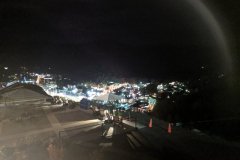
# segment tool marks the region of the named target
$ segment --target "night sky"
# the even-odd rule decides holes
[[[205,66],[212,72],[220,73],[227,72],[223,64],[225,59],[222,55],[221,50],[209,26],[194,8],[184,1],[170,0],[150,0],[146,1],[134,0],[111,1],[109,0],[34,0],[23,1],[15,0],[1,0],[0,5],[0,66],[8,66],[14,68],[20,66],[26,66],[36,70],[45,71],[46,68],[51,67],[53,72],[67,73],[78,79],[94,78],[94,76],[101,74],[109,74],[122,77],[172,78],[186,78],[200,74],[201,66]],[[218,15],[224,15],[223,19],[230,25],[238,20],[233,18],[230,24],[225,20],[233,15],[239,15],[234,9],[229,12],[231,6],[226,6],[227,2],[211,1],[212,5],[219,9]],[[233,28],[233,33],[237,30]]]

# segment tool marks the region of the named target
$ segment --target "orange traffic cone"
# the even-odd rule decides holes
[[[149,128],[152,128],[152,119],[151,117],[149,124]]]
[[[168,128],[168,133],[171,134],[172,132],[171,123],[169,123]]]

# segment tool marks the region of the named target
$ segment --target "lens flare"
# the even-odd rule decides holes
[[[198,0],[186,0],[200,15],[205,23],[208,25],[219,47],[219,53],[221,53],[223,57],[224,63],[222,64],[224,68],[227,73],[231,73],[233,71],[232,60],[231,58],[229,46],[228,46],[226,38],[220,25],[214,15],[208,8],[204,3]]]

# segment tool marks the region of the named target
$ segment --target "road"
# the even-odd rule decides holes
[[[167,159],[190,160],[226,160],[240,160],[240,143],[226,141],[218,137],[210,136],[203,133],[176,127],[172,127],[172,131],[170,135],[167,131],[168,123],[164,122],[145,114],[138,114],[137,129],[135,129],[135,123],[124,120],[124,127],[111,125],[110,123],[101,127],[101,121],[92,118],[90,111],[76,109],[78,110],[69,110],[60,114],[46,113],[49,123],[50,121],[51,127],[40,129],[0,137],[0,145],[4,144],[9,145],[22,138],[38,135],[42,136],[43,134],[59,136],[59,132],[63,141],[65,153],[64,159],[78,160],[80,156],[83,159],[98,159],[113,160],[129,159],[133,160],[150,159]],[[39,154],[39,159],[44,152],[38,152],[37,148],[34,153]],[[152,127],[149,129],[148,124],[151,117],[152,119]],[[60,123],[55,115],[62,116],[62,120]],[[89,115],[90,120],[85,120],[86,115]],[[39,148],[42,145],[34,145]],[[81,121],[81,117],[85,119]],[[66,118],[66,122],[62,122]]]
[[[143,128],[138,128],[138,132],[142,134],[151,144],[152,148],[155,148],[159,153],[164,151],[163,155],[167,155],[170,157],[172,156],[170,154],[180,155],[175,157],[180,159],[203,160],[201,159],[207,160],[205,159],[212,160],[226,160],[224,159],[233,160],[240,160],[240,143],[231,141],[227,141],[219,137],[208,135],[198,130],[192,130],[171,126],[171,135],[168,131],[168,125],[170,124],[165,122],[146,114],[139,114],[132,115],[137,117],[138,122],[148,127]],[[148,125],[152,117],[152,127],[149,129]]]
[[[15,133],[17,134],[4,135],[6,136],[0,134],[0,143],[1,145],[5,144],[10,145],[12,141],[12,143],[22,138],[44,134],[51,134],[53,131],[57,137],[58,135],[59,137],[59,132],[62,131],[76,129],[78,129],[79,132],[87,130],[87,129],[95,126],[99,126],[101,125],[101,121],[97,119],[83,120],[76,121],[64,123],[60,123],[56,117],[55,117],[54,113],[51,112],[47,113],[46,111],[46,115],[51,125],[51,127],[49,127],[41,129],[37,129],[25,132]]]

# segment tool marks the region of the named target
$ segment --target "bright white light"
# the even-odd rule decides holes
[[[72,93],[76,94],[78,91],[78,89],[76,88],[72,90]]]
[[[8,67],[4,67],[5,70],[8,70]]]
[[[112,138],[113,132],[114,134],[114,128],[112,127],[110,127],[107,133],[106,138]]]
[[[161,84],[157,86],[158,91],[159,90],[163,90],[163,85]]]

